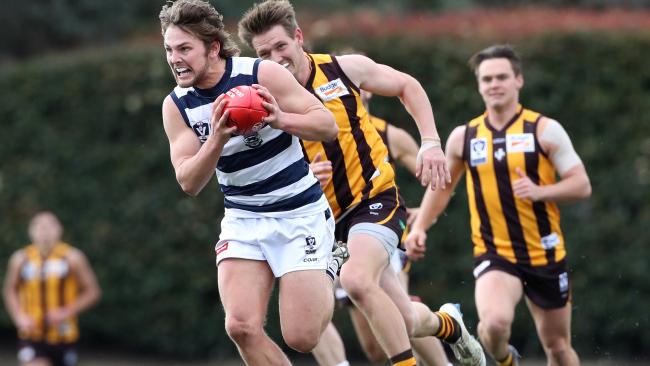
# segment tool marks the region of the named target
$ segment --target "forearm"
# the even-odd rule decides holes
[[[21,312],[20,305],[18,299],[17,294],[11,293],[12,289],[5,289],[3,293],[4,301],[7,311],[14,323],[17,324],[19,315]]]
[[[215,168],[222,152],[224,144],[220,144],[212,135],[201,147],[201,149],[193,156],[180,161],[176,169],[176,177],[178,182],[184,191],[190,195],[195,196],[201,191],[210,180],[215,173]]]
[[[415,220],[412,225],[412,230],[421,230],[425,231],[435,223],[446,207],[449,201],[451,194],[446,192],[449,192],[452,189],[448,186],[447,189],[434,191],[427,189],[421,203],[419,212]],[[442,195],[441,192],[445,192]]]
[[[97,303],[101,296],[100,290],[89,290],[81,293],[77,300],[69,306],[70,315],[75,316],[84,311],[92,306]]]
[[[418,128],[421,137],[440,138],[436,126],[432,108],[429,100],[424,90],[416,80],[409,76],[412,81],[407,84],[400,98],[404,106],[408,112],[413,118]]]
[[[320,108],[312,110],[305,114],[283,113],[282,118],[279,124],[279,128],[286,132],[305,140],[316,141],[329,141],[335,139],[338,132],[338,127],[333,117],[329,111]]]
[[[540,186],[540,201],[547,201],[559,203],[576,201],[588,198],[591,194],[591,186],[588,177],[585,175],[578,175],[565,178],[554,184]]]

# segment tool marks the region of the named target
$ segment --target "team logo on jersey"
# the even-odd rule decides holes
[[[260,147],[263,141],[261,137],[260,137],[258,133],[248,136],[244,136],[244,143],[247,147],[251,148],[255,148]]]
[[[206,141],[210,134],[210,126],[209,119],[207,119],[196,122],[192,127],[195,133],[198,137],[202,144]]]
[[[500,147],[495,151],[494,156],[498,161],[500,161],[504,158],[506,154],[503,148]]]
[[[306,255],[313,254],[316,252],[316,239],[312,236],[307,236],[305,239],[306,243],[305,248],[305,253]]]
[[[315,92],[322,101],[325,102],[332,100],[345,95],[349,95],[348,89],[341,80],[342,79],[338,78],[325,84],[314,88]]]
[[[506,149],[508,153],[527,152],[535,152],[535,144],[534,137],[532,133],[525,133],[523,134],[508,134],[506,137]]]
[[[470,140],[470,165],[475,166],[483,164],[487,162],[488,153],[487,142],[487,138],[475,138]]]

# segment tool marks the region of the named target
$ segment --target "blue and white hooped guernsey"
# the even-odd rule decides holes
[[[322,212],[329,207],[318,181],[309,168],[304,158],[301,146],[297,137],[269,126],[265,126],[254,135],[246,137],[234,135],[225,145],[215,170],[224,199],[225,214],[229,216],[242,217],[294,217],[311,215]],[[211,133],[210,117],[212,110],[212,104],[217,97],[235,86],[257,84],[257,73],[260,59],[245,57],[226,58],[226,67],[223,77],[215,86],[209,89],[200,89],[195,87],[183,88],[177,86],[170,94],[180,111],[188,127],[192,129],[202,144]]]

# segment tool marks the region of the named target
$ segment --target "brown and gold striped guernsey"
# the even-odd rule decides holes
[[[556,180],[555,170],[546,153],[540,148],[536,131],[541,115],[519,105],[515,115],[500,132],[492,127],[486,113],[470,121],[466,126],[463,154],[467,175],[466,182],[474,248],[474,257],[489,252],[498,255],[513,263],[536,266],[542,266],[560,261],[566,256],[565,244],[560,225],[560,215],[557,205],[551,202],[535,202],[519,199],[513,194],[512,183],[519,178],[515,170],[518,166],[535,184],[544,185],[553,184]]]
[[[57,326],[48,325],[45,318],[47,312],[67,305],[75,301],[78,293],[78,282],[66,257],[72,248],[67,244],[62,242],[55,245],[48,256],[43,257],[33,243],[24,249],[25,259],[20,268],[19,298],[21,309],[35,320],[36,326],[34,331],[29,333],[20,333],[18,338],[34,341],[43,341],[50,344],[71,343],[78,339],[78,327],[76,317],[68,319]]]
[[[396,186],[394,179],[394,171],[387,158],[388,150],[379,134],[370,121],[369,115],[361,102],[359,88],[349,80],[334,57],[326,54],[309,54],[311,61],[311,72],[306,88],[311,92],[333,113],[339,128],[337,139],[327,142],[301,140],[305,155],[309,161],[313,160],[316,154],[320,152],[324,157],[332,162],[333,170],[332,178],[324,190],[336,218],[340,217],[347,209],[353,207],[361,201]]]

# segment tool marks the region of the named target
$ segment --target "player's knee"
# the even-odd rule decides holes
[[[289,347],[298,352],[305,353],[309,353],[315,348],[318,343],[320,338],[320,334],[316,331],[300,330],[302,331],[295,331],[291,332],[283,333],[283,337],[285,342]]]
[[[365,276],[359,275],[353,272],[347,272],[346,275],[342,275],[340,278],[341,285],[346,292],[347,292],[349,297],[353,299],[357,302],[362,301],[369,292],[369,291],[372,286],[372,281],[367,280]]]
[[[227,317],[225,325],[226,331],[229,336],[235,343],[240,344],[244,344],[248,341],[255,338],[263,333],[262,326],[256,322],[248,320],[239,319],[235,317]]]
[[[492,316],[481,320],[479,324],[479,336],[483,344],[489,347],[499,340],[504,338],[508,338],[510,330],[511,325],[509,320],[504,317],[496,316]]]
[[[549,360],[554,360],[557,365],[560,361],[565,359],[572,350],[571,346],[566,338],[561,337],[559,338],[554,338],[544,343],[544,348]]]

